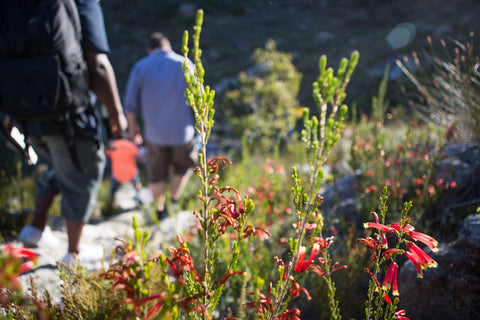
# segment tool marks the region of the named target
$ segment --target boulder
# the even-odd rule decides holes
[[[406,310],[407,316],[412,320],[428,320],[432,319],[441,320],[471,320],[478,319],[480,314],[480,213],[467,217],[464,221],[457,240],[440,246],[438,253],[426,252],[439,263],[437,268],[425,270],[423,279],[418,278],[413,264],[409,261],[402,267],[398,275],[400,298],[399,308]]]

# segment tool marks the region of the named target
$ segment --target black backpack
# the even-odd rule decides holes
[[[74,113],[82,112],[89,105],[89,77],[86,63],[81,45],[81,29],[80,20],[74,0],[0,0],[0,111],[5,113],[22,122],[56,119],[67,112]]]

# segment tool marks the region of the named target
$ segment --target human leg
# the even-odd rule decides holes
[[[58,245],[58,239],[52,235],[50,231],[47,227],[47,223],[49,211],[57,196],[60,191],[56,180],[55,171],[52,165],[50,154],[47,144],[40,138],[32,137],[32,144],[39,158],[39,162],[48,166],[43,171],[37,181],[37,189],[35,197],[35,204],[32,223],[23,227],[19,234],[17,240],[30,247],[43,246],[53,247]]]
[[[58,185],[62,193],[61,210],[67,229],[68,239],[68,251],[72,254],[77,254],[80,250],[80,241],[84,224],[88,221],[93,211],[103,174],[105,163],[105,157],[102,143],[88,139],[77,139],[76,144],[78,159],[83,170],[81,173],[74,165],[71,158],[64,138],[59,135],[49,137],[49,145],[51,145],[52,155],[52,161],[55,168]]]
[[[116,178],[112,175],[111,178],[111,183],[110,200],[110,206],[113,206],[115,199],[115,195],[120,185],[120,184]]]
[[[77,254],[81,251],[79,246],[82,233],[84,225],[84,223],[80,221],[74,221],[65,219],[65,224],[67,229],[68,239],[68,252],[70,253]]]
[[[190,177],[193,172],[193,168],[198,164],[198,152],[195,147],[194,140],[192,142],[186,145],[181,146],[172,148],[172,157],[173,173],[170,180],[170,183],[172,203],[177,204],[187,184]]]
[[[166,182],[158,182],[154,183],[149,183],[148,186],[152,193],[153,200],[154,206],[158,211],[163,211],[165,207]]]
[[[33,219],[31,225],[36,228],[43,231],[47,224],[48,212],[54,201],[57,195],[50,195],[36,195],[35,204],[34,214]]]
[[[154,206],[157,212],[157,216],[162,218],[167,215],[165,203],[166,193],[166,185],[168,174],[168,168],[169,148],[152,145],[147,142],[147,164],[148,186],[152,194]]]

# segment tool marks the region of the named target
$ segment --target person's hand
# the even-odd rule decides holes
[[[116,115],[118,116],[111,116],[110,119],[110,128],[111,132],[114,137],[122,137],[125,132],[128,126],[126,117],[125,117],[124,113],[120,113]]]
[[[134,130],[132,131],[131,132],[131,138],[135,145],[139,146],[143,145],[143,138],[139,131],[138,130]]]

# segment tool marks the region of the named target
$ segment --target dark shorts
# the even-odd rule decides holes
[[[169,175],[170,165],[173,169],[173,174],[183,175],[190,169],[194,168],[198,163],[198,151],[195,145],[195,140],[192,140],[191,142],[185,145],[169,147],[165,147],[157,146],[147,143],[147,169],[148,179],[150,183],[157,183],[166,181]]]
[[[77,139],[76,143],[77,149],[78,159],[84,172],[78,171],[75,166],[70,155],[65,139],[62,135],[47,135],[40,137],[32,137],[32,145],[39,158],[39,163],[46,164],[48,168],[42,173],[37,182],[37,194],[42,195],[54,195],[61,194],[61,210],[62,216],[68,220],[75,221],[87,222],[93,212],[102,178],[106,161],[103,144],[100,142],[90,139]]]

